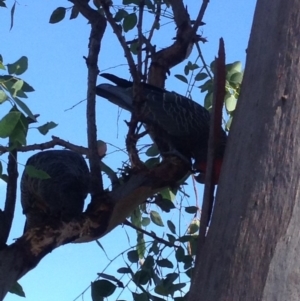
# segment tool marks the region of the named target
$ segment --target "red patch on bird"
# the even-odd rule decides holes
[[[223,159],[221,158],[217,158],[219,159],[215,159],[213,169],[214,176],[213,179],[213,184],[218,184],[219,179],[222,166]],[[195,166],[196,170],[200,172],[201,173],[205,173],[206,171],[207,166],[207,162],[205,161],[203,162],[197,162],[197,165]]]

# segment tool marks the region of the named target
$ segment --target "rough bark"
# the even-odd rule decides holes
[[[243,300],[300,300],[299,279],[300,258],[299,253],[299,229],[300,129],[300,68],[299,64],[300,36],[300,2],[295,0],[274,0],[271,5],[269,0],[258,0],[249,45],[244,79],[241,94],[233,122],[226,153],[212,221],[204,246],[199,250],[189,300],[226,300],[230,301]]]
[[[174,185],[185,176],[188,171],[186,163],[176,158],[167,160],[150,170],[140,171],[136,174],[134,173],[128,178],[126,183],[94,200],[80,218],[69,223],[65,223],[58,221],[56,225],[50,226],[46,225],[41,228],[33,228],[28,231],[14,243],[0,249],[0,301],[4,298],[7,292],[15,282],[32,269],[39,263],[41,259],[53,250],[58,247],[71,242],[88,242],[102,237],[124,221],[127,216],[139,205],[143,203],[146,199],[162,189],[170,185]]]

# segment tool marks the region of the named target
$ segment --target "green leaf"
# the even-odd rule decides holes
[[[160,259],[162,260],[158,260],[157,263],[158,266],[168,268],[172,268],[174,267],[172,262],[170,260],[166,259]]]
[[[107,280],[98,280],[91,283],[91,290],[92,300],[94,301],[103,300],[103,297],[107,297],[113,294],[116,288],[116,285]]]
[[[164,282],[165,285],[169,285],[173,283],[179,276],[179,274],[177,273],[171,273],[167,274],[163,282]]]
[[[128,12],[127,11],[123,9],[119,9],[115,15],[114,18],[115,22],[119,22],[123,20],[125,16],[129,15],[128,14]]]
[[[124,17],[123,24],[123,28],[125,32],[127,32],[134,28],[136,26],[137,22],[137,17],[136,13],[133,13],[129,14]]]
[[[213,92],[208,92],[205,97],[204,102],[204,106],[207,110],[211,110],[212,106],[213,98]]]
[[[233,118],[233,116],[230,116],[229,120],[227,122],[225,127],[228,132],[230,129]]]
[[[3,169],[2,162],[0,160],[0,175],[2,175]]]
[[[150,213],[150,217],[152,222],[157,225],[163,227],[164,225],[162,220],[158,212],[151,210]]]
[[[159,164],[160,160],[159,157],[155,157],[157,158],[151,158],[146,161],[145,162],[146,167],[151,168]]]
[[[173,202],[168,199],[163,199],[162,197],[158,198],[158,196],[155,200],[155,204],[161,208],[164,212],[171,212],[169,211],[173,209],[176,208]]]
[[[163,189],[160,193],[162,195],[163,199],[168,199],[166,200],[174,201],[176,196],[173,191],[169,188],[167,188]]]
[[[194,206],[188,206],[190,207],[186,207],[185,210],[186,212],[190,214],[194,214],[198,212],[198,207]]]
[[[102,161],[100,161],[100,163],[101,171],[107,175],[111,182],[113,187],[119,184],[119,180],[116,173],[115,173],[113,169],[112,169]]]
[[[55,9],[52,13],[50,17],[49,23],[54,24],[59,22],[64,19],[66,12],[66,8],[62,7],[59,7]]]
[[[13,97],[16,97],[18,91],[22,90],[23,84],[24,84],[23,80],[18,80],[13,84],[12,89],[14,90]]]
[[[146,293],[140,293],[140,294],[132,292],[133,300],[136,301],[148,301],[150,300],[148,294]]]
[[[175,236],[172,235],[167,233],[168,234],[166,234],[170,243],[174,244],[176,240]]]
[[[18,295],[20,297],[25,297],[25,294],[21,285],[17,282],[15,282],[11,289],[9,291],[10,293]]]
[[[8,183],[8,175],[4,174],[3,173],[0,177],[4,182]]]
[[[7,100],[8,98],[6,94],[3,90],[0,89],[0,104],[1,104]]]
[[[78,10],[77,6],[74,5],[72,8],[70,18],[70,20],[77,18],[79,14],[79,10]]]
[[[128,260],[132,263],[135,263],[139,261],[139,259],[138,252],[136,250],[132,250],[128,252],[127,253]]]
[[[236,61],[236,62],[229,64],[226,65],[227,76],[229,76],[229,77],[233,74],[237,72],[241,72],[242,70],[242,63],[240,61]]]
[[[243,79],[243,73],[241,72],[237,72],[233,74],[230,77],[229,82],[235,84],[241,84]]]
[[[0,0],[0,7],[5,7],[6,9],[6,5],[4,1],[6,0]]]
[[[200,81],[206,79],[208,76],[206,73],[200,72],[195,76],[195,81]]]
[[[158,156],[160,152],[159,151],[157,146],[154,142],[146,151],[145,154],[149,157],[154,157]]]
[[[133,281],[138,285],[146,285],[150,280],[151,279],[149,274],[148,271],[144,270],[140,270],[136,272],[133,278]]]
[[[234,95],[232,95],[229,93],[227,93],[225,97],[225,104],[226,108],[229,113],[234,111],[236,107],[237,101],[237,100]]]
[[[201,92],[206,92],[204,91],[212,92],[213,90],[213,83],[211,79],[210,79],[208,80],[204,83],[204,84],[200,86]]]
[[[11,13],[10,11],[11,17],[11,22],[10,31],[13,27],[14,21],[14,14],[16,5],[16,1],[15,1],[11,9]]]
[[[152,269],[155,263],[153,256],[148,255],[144,262],[142,266],[142,269]]]
[[[0,120],[0,137],[2,138],[6,138],[10,136],[20,119],[21,117],[21,112],[13,111],[11,111]]]
[[[186,77],[182,75],[178,74],[176,74],[175,77],[185,83],[188,83],[188,81]]]
[[[127,5],[134,4],[139,5],[140,4],[140,0],[123,0],[123,5]]]
[[[19,99],[15,97],[16,98],[13,98],[14,101],[19,108],[27,115],[33,120],[36,120],[36,118],[26,104]]]
[[[4,66],[2,61],[0,61],[0,69],[5,70],[6,70],[5,66]]]
[[[155,240],[152,245],[150,249],[149,248],[149,253],[153,252],[156,256],[159,252],[158,241]]]
[[[51,121],[52,122],[48,122],[41,126],[37,127],[37,128],[41,134],[46,135],[49,131],[50,130],[56,127],[58,124],[55,123]]]
[[[146,167],[151,169],[152,168],[155,166],[157,166],[160,162],[160,158],[158,157],[154,157],[152,158],[151,158],[146,161],[145,160],[145,165]]]
[[[23,83],[22,91],[27,92],[31,92],[35,91],[33,87],[26,82],[24,80]]]
[[[169,220],[167,222],[168,227],[173,234],[176,234],[176,228],[173,222]]]
[[[19,146],[26,145],[26,138],[28,130],[28,121],[26,117],[22,114],[21,113],[20,119],[13,130],[9,138],[10,138],[10,142],[14,144],[14,146],[18,147]]]
[[[8,73],[11,74],[21,75],[22,74],[28,69],[28,58],[26,56],[22,56],[21,58],[12,64],[7,64]]]
[[[176,259],[178,262],[182,262],[184,259],[185,253],[183,247],[179,246],[176,250],[175,255]]]
[[[138,232],[137,237],[137,242],[136,249],[138,253],[139,258],[144,258],[145,253],[146,249],[145,242],[144,238],[143,233]]]
[[[130,51],[135,55],[137,55],[138,51],[138,43],[136,42],[132,42],[130,45]]]
[[[146,217],[144,217],[143,216],[142,221],[141,223],[143,227],[145,227],[149,225],[150,223],[150,218]]]
[[[154,290],[156,294],[158,294],[164,296],[168,296],[169,294],[167,287],[166,287],[162,284],[160,284],[156,286]]]
[[[117,271],[118,273],[125,274],[129,273],[132,271],[130,269],[126,267],[121,267],[123,268],[119,268]]]
[[[174,293],[178,291],[182,291],[180,290],[186,286],[186,284],[184,283],[176,283],[178,284],[173,284],[169,287],[168,291],[169,289],[169,294],[173,296]]]
[[[38,169],[31,165],[26,165],[25,167],[25,171],[30,177],[35,178],[41,179],[46,180],[44,179],[49,179],[51,178],[48,173],[40,169]]]
[[[188,228],[188,234],[193,234],[197,232],[198,232],[200,224],[199,221],[200,220],[194,219],[190,224]]]

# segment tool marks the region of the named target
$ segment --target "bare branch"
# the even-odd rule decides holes
[[[4,210],[5,211],[1,212],[0,219],[1,228],[0,233],[0,250],[4,246],[8,238],[12,224],[13,219],[14,215],[16,199],[17,185],[18,172],[17,167],[17,150],[15,149],[9,153],[8,158],[7,173],[8,171],[8,179],[6,193],[6,197]]]
[[[91,25],[91,29],[89,41],[89,49],[88,56],[86,59],[88,70],[88,78],[87,101],[87,133],[88,139],[89,157],[91,177],[91,192],[92,198],[103,191],[103,186],[99,159],[97,149],[97,139],[96,116],[96,111],[95,107],[96,103],[96,99],[95,88],[99,71],[98,68],[98,57],[100,50],[100,44],[104,34],[106,26],[106,19],[95,10],[88,5],[88,1],[82,0],[71,0],[83,16],[88,20]]]
[[[136,81],[138,75],[137,74],[135,63],[130,50],[127,45],[125,38],[122,35],[122,31],[118,24],[114,21],[113,17],[109,9],[109,6],[105,0],[100,0],[103,10],[107,19],[107,20],[112,28],[118,39],[124,51],[126,59],[127,59],[129,67],[129,69],[134,81]]]

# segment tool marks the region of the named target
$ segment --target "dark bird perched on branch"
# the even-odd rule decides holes
[[[75,152],[67,150],[48,150],[36,154],[29,158],[26,164],[26,169],[30,166],[34,167],[36,172],[41,169],[46,177],[40,178],[31,176],[24,170],[21,181],[21,203],[23,208],[23,212],[26,216],[26,221],[25,230],[34,227],[38,227],[56,219],[68,221],[82,213],[85,199],[88,193],[89,185],[89,170],[85,161],[81,155]]]
[[[162,153],[168,152],[174,149],[187,158],[195,160],[194,165],[194,169],[201,173],[205,173],[207,162],[207,155],[210,121],[210,113],[203,107],[197,103],[185,97],[174,92],[170,92],[160,88],[144,83],[142,83],[142,95],[144,99],[138,113],[138,120],[145,124],[147,131]],[[117,86],[110,84],[101,84],[96,87],[96,94],[107,99],[111,102],[130,112],[134,111],[133,102],[133,83],[124,79],[119,78],[111,74],[101,74],[101,76],[113,82]],[[216,156],[214,165],[215,185],[218,181],[226,144],[227,136],[222,128],[220,138],[216,150]]]

